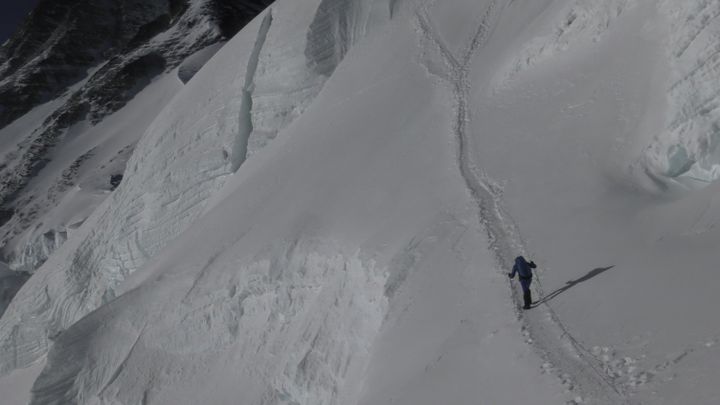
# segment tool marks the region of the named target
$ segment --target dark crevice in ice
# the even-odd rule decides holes
[[[253,102],[252,97],[255,86],[254,82],[255,76],[259,62],[260,54],[264,45],[273,20],[272,13],[269,9],[262,22],[254,47],[250,56],[246,70],[245,81],[242,90],[241,103],[239,115],[239,124],[238,133],[236,137],[231,156],[232,171],[236,172],[246,159],[248,142],[250,136],[253,130],[252,115]]]

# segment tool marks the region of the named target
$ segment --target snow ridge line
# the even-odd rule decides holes
[[[231,171],[235,173],[247,158],[247,150],[249,138],[253,131],[252,115],[253,101],[253,93],[255,89],[255,84],[254,82],[259,62],[260,54],[264,46],[273,21],[272,8],[269,8],[261,24],[258,35],[247,65],[244,85],[242,89],[240,112],[239,113],[239,125],[237,137],[236,137],[231,156]]]
[[[431,76],[438,77],[452,88],[456,115],[453,130],[457,143],[457,156],[459,169],[468,190],[478,205],[478,220],[485,229],[489,240],[490,249],[494,254],[499,268],[509,268],[509,260],[515,252],[525,253],[524,243],[512,219],[502,208],[502,188],[474,165],[470,146],[471,138],[467,130],[471,118],[468,103],[471,84],[468,77],[473,57],[488,41],[502,12],[509,3],[499,6],[497,0],[491,1],[481,18],[478,28],[458,58],[444,42],[433,25],[428,10],[435,0],[418,7],[416,13],[417,27],[420,34],[422,45],[428,44],[438,52],[444,66],[438,71],[431,57],[427,55],[426,46],[422,46],[423,57],[421,62]],[[543,338],[534,340],[534,345],[544,357],[564,370],[572,371],[582,393],[592,393],[596,400],[609,404],[628,404],[626,396],[600,368],[597,360],[578,340],[574,338],[549,305],[545,302],[544,307],[555,331],[548,329],[538,317],[529,317],[517,312],[532,334]],[[519,305],[520,297],[511,286],[513,300]],[[564,340],[569,345],[570,353],[561,346]],[[542,286],[538,280],[536,290],[543,294]],[[562,333],[556,337],[558,329]]]

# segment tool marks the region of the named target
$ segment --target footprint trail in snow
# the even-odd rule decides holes
[[[478,206],[478,219],[488,236],[490,247],[500,269],[508,269],[515,254],[525,254],[524,244],[513,221],[503,208],[501,187],[479,169],[473,159],[471,144],[473,139],[468,130],[472,118],[468,100],[472,85],[468,76],[476,56],[489,41],[503,10],[510,1],[491,1],[485,10],[474,33],[460,53],[456,55],[444,41],[434,26],[429,12],[432,2],[421,6],[416,13],[417,26],[422,49],[421,62],[430,75],[438,79],[452,92],[454,114],[453,133],[457,147],[458,167],[468,190]],[[600,362],[583,344],[574,338],[547,302],[533,312],[519,315],[534,346],[546,360],[546,371],[555,371],[566,388],[581,395],[571,402],[598,404],[631,404],[626,395],[603,370]],[[536,294],[543,296],[542,285],[536,281]],[[513,288],[513,297],[518,307],[521,298]]]

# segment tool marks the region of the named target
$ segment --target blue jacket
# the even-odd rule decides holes
[[[517,256],[512,271],[509,275],[510,278],[514,278],[514,277],[517,272],[519,280],[528,280],[532,279],[533,274],[531,269],[537,268],[534,262],[527,262],[523,256]]]

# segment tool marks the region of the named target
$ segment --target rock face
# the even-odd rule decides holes
[[[0,154],[0,245],[2,256],[13,258],[22,247],[8,246],[15,237],[28,230],[47,208],[56,204],[77,181],[77,173],[92,154],[81,150],[59,171],[63,174],[48,173],[47,165],[53,161],[53,153],[70,139],[69,133],[77,126],[91,127],[122,108],[159,75],[173,69],[195,52],[232,36],[272,1],[268,0],[57,0],[45,0],[31,13],[18,32],[0,48],[0,132],[0,141],[4,142]],[[11,127],[42,105],[47,107],[31,126],[26,128],[26,135],[18,136],[21,131]],[[44,176],[56,177],[50,185],[41,190],[27,191],[30,180]],[[117,153],[126,157],[132,152],[133,144],[125,144]],[[34,261],[41,264],[45,258]],[[22,268],[31,271],[35,268]]]

